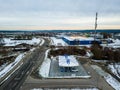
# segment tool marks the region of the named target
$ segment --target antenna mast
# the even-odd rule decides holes
[[[94,40],[95,42],[96,37],[96,33],[97,25],[98,13],[96,12],[95,24],[95,31]]]

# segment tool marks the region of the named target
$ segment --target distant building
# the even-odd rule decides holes
[[[90,37],[95,37],[96,36],[96,39],[103,39],[103,35],[98,33],[95,35],[96,34],[90,34]]]
[[[94,42],[94,38],[90,37],[91,38],[83,37],[77,36],[79,37],[75,36],[77,37],[73,36],[75,37],[64,37],[62,38],[67,44],[72,45],[88,45],[93,43]],[[95,40],[100,44],[101,44],[101,41],[99,40]]]

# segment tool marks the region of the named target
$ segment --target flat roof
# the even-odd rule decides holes
[[[69,40],[69,41],[78,40],[94,40],[94,38],[92,37],[88,37],[76,36],[69,36],[71,37],[65,36],[67,37],[63,37],[65,38]]]
[[[79,64],[75,57],[72,55],[68,56],[58,56],[59,62],[59,66],[64,67],[72,67],[79,66]]]

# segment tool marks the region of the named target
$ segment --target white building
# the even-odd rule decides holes
[[[67,55],[63,56],[58,56],[59,61],[59,65],[61,72],[66,72],[71,71],[69,72],[74,71],[78,71],[78,69],[77,69],[79,65],[79,64],[75,57],[71,55],[72,56],[68,56]]]

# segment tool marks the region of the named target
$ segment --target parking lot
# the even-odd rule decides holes
[[[81,64],[79,61],[79,66],[77,67],[77,71],[71,71],[68,67],[67,70],[62,71],[61,68],[60,68],[57,60],[52,60],[49,73],[49,77],[52,78],[88,78],[91,76],[89,75],[88,74]]]

